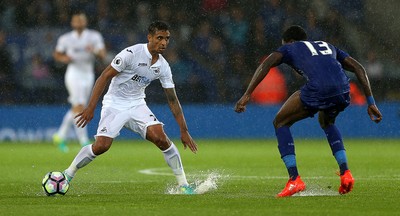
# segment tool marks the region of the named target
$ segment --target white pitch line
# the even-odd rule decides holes
[[[232,180],[254,179],[286,179],[289,177],[285,176],[253,176],[231,175],[221,175],[222,178],[226,177]],[[138,172],[145,175],[169,176],[173,176],[173,172],[167,172],[168,168],[163,167],[165,168],[152,168],[140,170]],[[377,180],[400,181],[400,175],[396,175],[392,177],[384,176],[380,175],[380,176],[358,177],[354,178],[357,180]],[[339,177],[334,175],[329,177],[324,176],[308,177],[301,177],[304,179],[336,179]],[[190,176],[207,176],[208,174],[204,173],[206,174],[201,174],[187,175]]]

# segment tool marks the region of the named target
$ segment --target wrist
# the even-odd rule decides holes
[[[367,100],[368,105],[375,105],[375,101],[373,96],[369,96],[368,95]]]

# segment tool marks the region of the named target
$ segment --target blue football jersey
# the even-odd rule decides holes
[[[277,51],[283,54],[282,63],[286,63],[301,75],[306,78],[307,82],[301,89],[302,98],[311,98],[318,99],[327,98],[349,92],[349,79],[341,65],[341,63],[349,54],[324,41],[297,41],[297,42],[286,44],[280,47]]]

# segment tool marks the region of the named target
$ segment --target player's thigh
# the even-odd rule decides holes
[[[142,104],[130,109],[130,119],[124,126],[128,129],[139,134],[143,139],[147,139],[148,128],[154,125],[158,125],[160,126],[155,128],[157,128],[161,127],[162,130],[163,123],[158,120],[152,111],[148,108],[146,104]],[[160,130],[156,130],[157,133]]]
[[[350,97],[349,93],[347,93],[340,95],[336,96],[326,99],[325,103],[328,104],[334,104],[333,106],[320,110],[319,113],[318,118],[321,128],[326,128],[326,127],[335,123],[336,118],[340,113],[341,112],[345,110],[345,108],[349,106],[350,102]]]
[[[326,111],[322,110],[318,112],[318,120],[321,127],[322,128],[324,129],[325,128],[329,125],[331,125],[335,123],[336,117],[337,116],[332,116],[327,113]]]
[[[310,116],[310,114],[309,110],[305,109],[305,107],[301,101],[300,96],[300,91],[296,91],[296,92],[292,94],[282,106],[278,112],[275,118],[273,123],[275,128],[279,128],[283,126],[290,126],[296,122]]]
[[[125,124],[130,120],[129,110],[125,110],[123,111],[115,109],[108,107],[101,109],[101,116],[98,127],[96,137],[100,136],[111,137],[109,138],[114,138],[118,136],[120,131]]]

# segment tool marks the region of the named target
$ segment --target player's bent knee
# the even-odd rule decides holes
[[[165,134],[159,134],[161,135],[157,135],[153,136],[150,138],[148,140],[155,144],[160,150],[165,150],[169,148],[170,144],[169,140]]]
[[[281,122],[277,117],[273,120],[273,125],[275,129],[277,129],[283,126],[285,126],[285,124],[282,120]]]
[[[97,137],[95,142],[92,147],[93,152],[95,155],[99,155],[105,153],[107,151],[108,151],[111,146],[113,139],[108,137]]]

